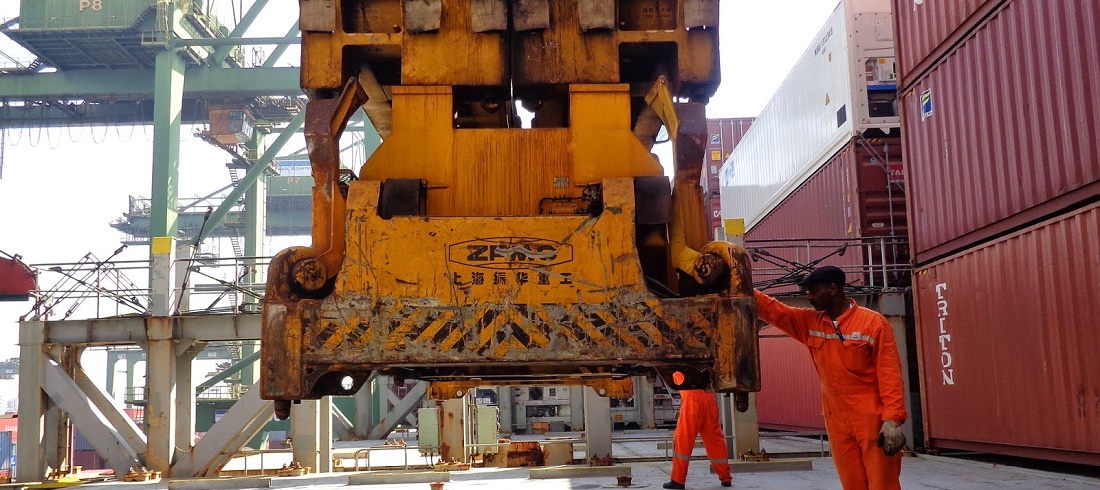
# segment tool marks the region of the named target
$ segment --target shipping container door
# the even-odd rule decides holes
[[[812,359],[807,347],[773,327],[769,326],[760,332],[761,391],[757,395],[758,422],[761,428],[805,432],[824,432],[825,426],[822,411],[822,396],[820,384]]]
[[[1100,465],[1100,376],[1100,329],[1096,325],[1100,312],[1100,208],[1096,205],[918,269],[915,274],[917,331],[921,362],[924,426],[931,447],[955,448]]]
[[[903,131],[912,217],[910,235],[918,265],[978,244],[1093,199],[1100,193],[1100,84],[1100,35],[1100,2],[1067,0],[1016,0],[1009,3],[954,52],[903,96]]]

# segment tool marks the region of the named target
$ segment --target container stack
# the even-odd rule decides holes
[[[850,284],[873,292],[909,286],[906,212],[894,58],[893,24],[889,0],[842,0],[720,170],[722,217],[745,219],[747,246],[754,255],[754,283],[769,294],[797,294],[796,282],[809,266],[836,265],[847,271]],[[790,430],[824,432],[820,386],[812,361],[804,346],[771,327],[760,333],[762,389],[757,398],[760,427]]]
[[[704,205],[708,212],[712,239],[717,236],[717,230],[723,226],[721,211],[719,172],[725,160],[744,137],[751,125],[754,118],[717,118],[707,120],[708,132],[708,138],[700,182],[704,195]]]
[[[969,0],[954,2],[894,0],[898,33],[902,123],[914,281],[917,339],[922,381],[922,409],[926,443],[931,447],[971,450],[1087,464],[1100,465],[1100,351],[1100,203],[1100,53],[1100,2],[1073,0]]]
[[[104,469],[110,467],[104,458],[100,456],[90,441],[77,430],[73,430],[73,437],[72,466],[81,466],[83,470]]]
[[[777,257],[754,263],[754,281],[768,285],[770,293],[796,292],[789,265],[837,265],[849,272],[851,284],[884,287],[882,274],[871,274],[873,264],[908,264],[907,247],[892,245],[902,241],[907,231],[894,58],[892,23],[889,0],[849,1],[841,2],[720,170],[723,218],[744,218],[746,226],[746,241]],[[863,247],[866,237],[896,237],[884,251],[880,241],[873,247]],[[908,277],[889,277],[892,286],[907,286]],[[841,254],[834,252],[846,243],[853,248]]]

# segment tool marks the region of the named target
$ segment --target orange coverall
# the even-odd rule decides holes
[[[851,307],[836,320],[844,341],[837,336],[831,319],[823,312],[808,308],[792,308],[756,290],[759,318],[776,327],[808,347],[822,385],[824,415],[833,459],[844,490],[880,490],[900,489],[901,452],[889,457],[876,445],[883,420],[892,420],[900,424],[907,420],[900,360],[892,326],[882,315],[872,310],[857,306],[850,298]]]
[[[689,462],[697,435],[701,434],[707,455],[714,470],[720,481],[727,482],[732,480],[729,463],[726,443],[719,420],[719,410],[714,393],[701,390],[680,390],[681,399],[680,412],[674,435],[673,456],[671,479],[679,483],[685,483]]]

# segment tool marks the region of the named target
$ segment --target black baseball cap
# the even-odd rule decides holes
[[[814,270],[797,284],[803,289],[807,289],[812,286],[820,284],[835,284],[842,289],[846,282],[845,274],[840,268],[833,266],[824,266]]]

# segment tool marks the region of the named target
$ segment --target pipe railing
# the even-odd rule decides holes
[[[56,262],[29,265],[39,276],[39,284],[52,284],[32,292],[35,302],[23,319],[38,319],[51,320],[100,318],[130,314],[147,315],[152,290],[147,286],[151,271],[151,260],[99,260],[91,253],[77,262],[64,263]],[[187,284],[176,284],[173,297],[187,294],[189,306],[180,310],[179,314],[216,314],[257,313],[264,294],[265,284],[264,275],[272,256],[216,257],[201,255],[191,258],[177,258],[174,264],[177,269],[185,268]],[[253,311],[243,308],[246,304],[258,305]]]
[[[771,289],[787,287],[794,291],[793,286],[813,269],[825,265],[834,265],[845,271],[853,292],[875,292],[904,291],[910,288],[911,268],[909,264],[909,248],[907,240],[902,237],[870,237],[858,239],[803,239],[781,240],[751,240],[746,242],[746,248],[750,254],[755,285],[759,289],[767,291]]]
[[[432,456],[425,456],[425,458],[434,458],[434,456],[440,448],[436,446],[424,446],[414,445],[410,446],[402,445],[381,445],[357,450],[353,455],[355,471],[360,471],[359,459],[366,459],[366,471],[371,471],[372,467],[370,456],[371,452],[375,451],[396,450],[403,450],[404,464],[404,469],[409,469],[408,450],[432,450]],[[434,463],[427,463],[430,466]]]

